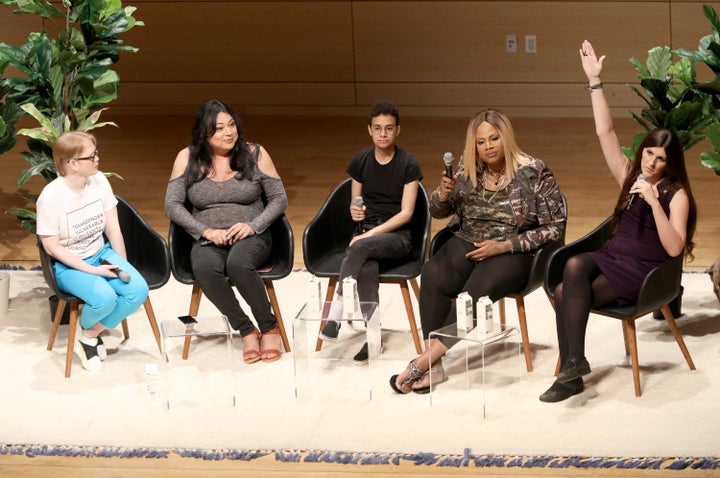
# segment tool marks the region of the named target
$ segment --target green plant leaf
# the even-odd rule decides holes
[[[672,53],[669,47],[664,46],[662,47],[655,47],[649,50],[647,56],[646,65],[651,77],[658,80],[665,81],[668,76],[668,72],[672,63]]]
[[[706,167],[710,169],[714,170],[716,175],[720,176],[720,153],[715,152],[715,153],[704,152],[700,154],[701,160],[701,164]]]

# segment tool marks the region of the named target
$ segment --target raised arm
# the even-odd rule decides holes
[[[579,52],[583,68],[588,80],[596,132],[607,164],[617,183],[622,186],[631,166],[624,154],[614,129],[610,108],[602,86],[601,73],[605,56],[597,57],[591,43],[585,39]]]

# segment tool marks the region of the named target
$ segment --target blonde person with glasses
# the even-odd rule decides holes
[[[268,152],[261,145],[247,141],[244,137],[240,118],[232,108],[219,100],[209,100],[199,107],[193,125],[190,145],[179,152],[175,160],[165,199],[165,213],[170,220],[182,227],[195,239],[190,255],[193,274],[207,297],[228,320],[231,326],[241,334],[243,343],[243,360],[248,363],[277,361],[281,355],[278,323],[272,312],[263,282],[257,270],[266,262],[272,249],[271,224],[283,214],[288,204],[286,193],[282,181]],[[257,324],[257,328],[242,308],[232,289],[233,284],[248,305]],[[192,206],[189,211],[186,202]]]
[[[148,296],[148,286],[142,276],[126,259],[125,246],[118,219],[117,200],[107,179],[99,169],[100,158],[95,139],[90,133],[72,131],[60,135],[53,146],[53,155],[58,177],[44,188],[37,201],[37,232],[46,251],[55,259],[54,266],[58,288],[85,301],[80,318],[82,333],[76,334],[75,352],[80,357],[83,367],[92,372],[101,372],[103,360],[107,357],[107,351],[99,334],[108,329],[112,329],[141,306]],[[109,239],[105,242],[103,234]]]
[[[371,108],[368,125],[368,133],[374,145],[355,154],[346,170],[351,179],[351,201],[348,212],[358,226],[356,233],[349,242],[341,267],[339,277],[340,285],[346,277],[351,277],[357,281],[358,296],[360,301],[377,303],[379,299],[379,260],[406,258],[412,247],[409,224],[415,209],[415,204],[422,175],[419,164],[414,156],[395,144],[401,130],[398,108],[394,104],[386,102],[377,102]],[[342,285],[331,305],[327,322],[320,334],[323,340],[332,341],[338,338],[343,307]],[[368,359],[368,347],[365,343],[353,358],[357,363],[365,363]],[[362,205],[355,204],[354,198],[362,197]]]

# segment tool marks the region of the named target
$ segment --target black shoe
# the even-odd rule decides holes
[[[562,371],[558,374],[557,379],[558,382],[570,382],[590,373],[591,371],[589,364],[585,357],[579,358],[572,358],[567,361],[562,368]]]
[[[572,381],[562,383],[558,381],[554,382],[552,386],[546,391],[540,395],[539,400],[543,402],[552,403],[562,401],[574,395],[581,393],[584,389],[584,383],[582,378],[578,378]]]
[[[331,320],[328,320],[319,335],[322,340],[331,342],[337,340],[339,332],[340,326],[340,322]]]
[[[75,352],[81,360],[82,366],[87,370],[93,372],[98,372],[102,371],[102,364],[97,352],[97,339],[84,337],[79,330],[76,336],[74,350]]]
[[[364,344],[358,352],[353,358],[354,361],[359,364],[366,363],[368,360],[368,345],[366,341]]]

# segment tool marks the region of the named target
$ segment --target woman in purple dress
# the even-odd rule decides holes
[[[588,79],[596,130],[607,165],[621,189],[614,211],[613,232],[608,244],[600,250],[575,256],[569,259],[563,271],[563,280],[555,290],[556,321],[561,365],[561,370],[552,386],[540,396],[540,401],[557,403],[584,390],[583,376],[592,371],[585,356],[585,335],[590,309],[609,304],[625,305],[636,302],[641,284],[648,272],[668,259],[684,253],[692,258],[693,238],[697,216],[696,207],[688,180],[681,143],[674,132],[664,129],[650,131],[639,147],[634,162],[629,162],[625,157],[614,129],[609,106],[604,93],[600,76],[605,56],[597,57],[590,42],[585,41],[580,50],[582,65]]]

